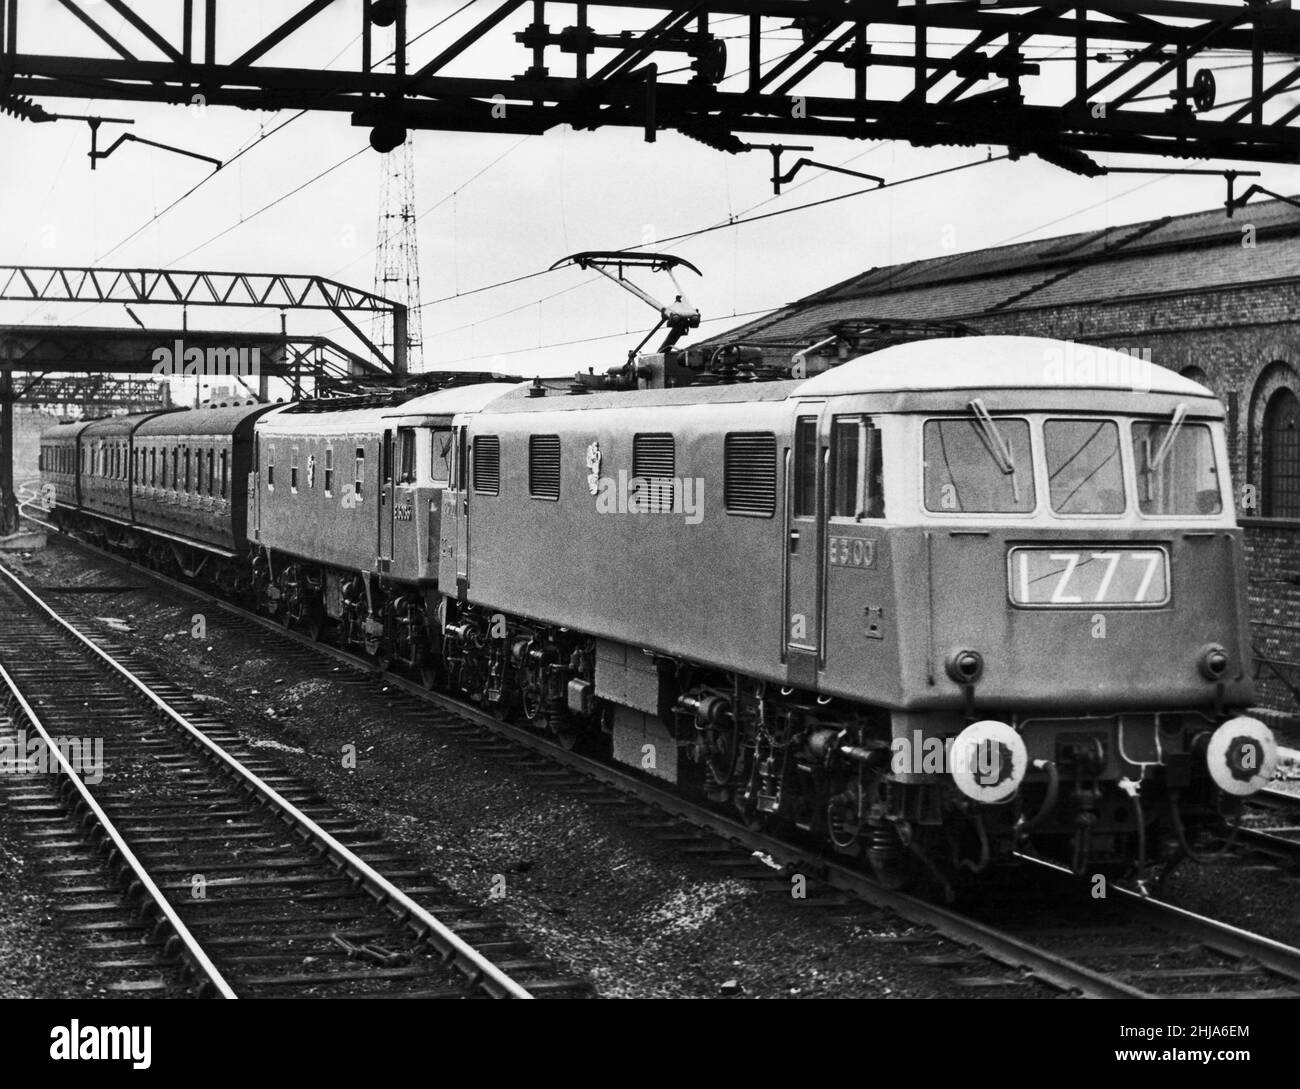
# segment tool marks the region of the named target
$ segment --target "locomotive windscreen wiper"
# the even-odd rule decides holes
[[[999,430],[981,398],[976,398],[968,403],[985,443],[1002,473],[1011,477],[1013,501],[1019,503],[1019,494],[1015,463],[1011,448]]]
[[[1174,442],[1183,425],[1189,411],[1186,403],[1179,403],[1174,411],[1166,433],[1150,460],[1148,468],[1149,473],[1159,469],[1171,450]]]

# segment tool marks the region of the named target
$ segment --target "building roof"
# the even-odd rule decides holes
[[[1300,209],[1278,200],[1248,204],[1229,219],[1221,208],[1116,227],[873,268],[702,343],[787,343],[805,345],[841,321],[870,318],[910,321],[970,319],[984,315],[1154,295],[1183,295],[1197,291],[1300,279]],[[1253,228],[1254,246],[1243,246],[1246,226]]]

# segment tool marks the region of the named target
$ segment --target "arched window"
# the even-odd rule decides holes
[[[1300,518],[1300,399],[1289,387],[1275,391],[1265,409],[1262,431],[1263,501],[1262,512],[1265,517],[1282,518]]]

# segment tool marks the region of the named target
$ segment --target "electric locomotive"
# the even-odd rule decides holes
[[[440,586],[446,600],[443,653],[474,698],[517,709],[568,743],[605,736],[615,759],[733,806],[750,822],[803,828],[895,880],[919,865],[944,881],[1034,847],[1083,869],[1167,861],[1184,853],[1272,775],[1277,753],[1269,730],[1241,712],[1252,702],[1241,536],[1235,524],[1221,407],[1206,388],[1125,354],[1036,338],[975,336],[899,344],[805,379],[612,392],[515,390],[454,424],[455,465],[443,499]]]
[[[613,380],[581,374],[570,388],[492,383],[445,390],[397,405],[338,410],[325,403],[238,410],[228,419],[191,412],[110,425],[122,450],[101,464],[82,425],[52,430],[44,468],[62,519],[93,527],[109,545],[207,557],[242,571],[235,585],[284,622],[356,647],[573,746],[581,745],[734,810],[752,825],[801,829],[895,883],[920,872],[946,884],[1031,848],[1081,871],[1151,865],[1195,853],[1273,773],[1277,748],[1267,728],[1244,713],[1252,701],[1241,534],[1236,528],[1221,405],[1198,383],[1125,354],[1038,338],[969,336],[899,344],[799,380],[704,382],[669,354],[641,358]],[[147,435],[165,431],[158,468]]]

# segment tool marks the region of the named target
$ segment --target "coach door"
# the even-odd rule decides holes
[[[393,551],[394,487],[393,429],[385,429],[382,436],[378,497],[378,570],[384,574],[390,571]]]
[[[784,618],[783,646],[790,684],[815,688],[822,652],[822,589],[825,577],[824,562],[825,488],[829,447],[823,434],[825,404],[800,404],[785,457],[785,507],[786,513]]]

